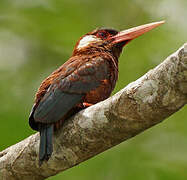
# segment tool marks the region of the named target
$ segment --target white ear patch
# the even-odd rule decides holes
[[[79,49],[80,49],[89,45],[90,43],[102,41],[100,39],[93,35],[87,35],[83,37],[80,41],[77,47]]]

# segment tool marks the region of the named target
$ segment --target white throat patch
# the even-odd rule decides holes
[[[93,35],[87,35],[83,37],[80,41],[77,47],[79,49],[80,49],[89,45],[90,43],[102,41],[100,39]]]

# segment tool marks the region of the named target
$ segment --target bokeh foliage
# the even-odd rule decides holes
[[[97,27],[112,27],[118,29],[125,29],[134,26],[146,23],[166,19],[166,24],[152,31],[128,44],[125,48],[120,59],[119,81],[115,89],[114,93],[118,91],[126,85],[146,73],[149,69],[153,68],[179,47],[186,41],[186,32],[187,24],[185,18],[187,15],[187,1],[183,0],[173,1],[166,0],[160,1],[142,1],[138,0],[126,1],[122,0],[114,1],[111,0],[105,1],[94,0],[96,1],[81,0],[77,1],[69,0],[0,0],[0,7],[0,108],[0,150],[16,143],[34,133],[28,125],[28,118],[29,112],[32,106],[34,95],[41,81],[50,73],[59,66],[66,61],[71,54],[73,47],[76,41],[80,36]],[[91,180],[102,179],[111,180],[115,179],[120,180],[124,179],[141,180],[149,179],[150,180],[187,180],[187,175],[186,171],[187,167],[187,143],[186,139],[187,135],[187,110],[185,106],[184,108],[172,116],[162,123],[150,129],[136,137],[115,147],[80,165],[58,175],[50,178],[50,180],[71,179]]]

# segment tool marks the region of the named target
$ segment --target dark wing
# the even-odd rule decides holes
[[[54,123],[61,119],[69,111],[77,104],[82,101],[82,100],[86,93],[98,87],[103,79],[106,79],[109,75],[109,71],[108,73],[109,68],[108,63],[104,62],[105,61],[101,58],[96,58],[81,65],[78,69],[74,71],[69,75],[64,78],[60,77],[56,78],[55,80],[48,89],[36,108],[33,111],[34,122],[47,123]]]
[[[40,102],[34,113],[34,119],[36,122],[47,123],[54,123],[61,119],[64,115],[70,111],[75,105],[79,103],[84,95],[82,94],[76,94],[64,93],[60,88],[56,88],[52,90],[51,90],[46,93],[44,97]]]

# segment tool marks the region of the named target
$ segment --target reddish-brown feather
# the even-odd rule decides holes
[[[50,85],[59,77],[61,76],[63,78],[67,76],[72,73],[73,70],[74,72],[74,68],[72,67],[78,67],[84,62],[78,61],[76,56],[75,56],[73,57],[72,57],[56,70],[45,79],[43,81],[38,89],[38,90],[35,97],[35,104],[38,104],[42,98],[45,94]],[[72,64],[73,62],[73,66]]]
[[[116,83],[118,76],[118,64],[117,59],[105,52],[91,52],[89,53],[88,51],[86,52],[91,55],[89,55],[83,54],[82,56],[78,55],[73,56],[61,66],[45,79],[41,84],[36,94],[35,99],[35,103],[37,107],[37,105],[45,94],[50,85],[59,77],[64,78],[71,74],[74,71],[80,67],[80,66],[96,57],[101,57],[108,61],[110,65],[110,80],[104,79],[106,80],[101,81],[100,86],[95,89],[91,90],[90,92],[86,93],[86,98],[85,96],[84,102],[86,102],[94,104],[105,99],[109,97]],[[71,80],[73,81],[72,77]]]

